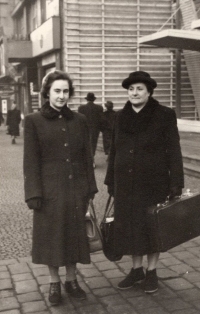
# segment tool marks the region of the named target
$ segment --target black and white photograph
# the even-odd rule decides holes
[[[0,0],[0,314],[200,314],[200,0]]]

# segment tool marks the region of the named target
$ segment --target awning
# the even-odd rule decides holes
[[[198,30],[192,30],[172,29],[167,29],[169,30],[165,30],[158,32],[139,38],[138,43],[140,44],[144,44],[156,46],[172,48],[183,49],[187,50],[200,51],[200,31]]]

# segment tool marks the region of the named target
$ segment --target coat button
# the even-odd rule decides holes
[[[62,131],[66,131],[66,129],[64,128],[62,128]]]
[[[69,179],[72,179],[74,177],[71,175],[69,175]]]
[[[65,143],[64,146],[67,147],[68,145],[68,143]]]
[[[131,169],[129,169],[129,173],[130,173],[134,170]]]
[[[132,150],[131,148],[130,153],[133,153],[133,149]]]
[[[57,116],[60,118],[62,118],[62,115]]]
[[[67,159],[66,158],[66,162],[69,162],[71,160]]]

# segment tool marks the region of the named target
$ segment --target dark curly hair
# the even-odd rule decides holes
[[[43,97],[43,98],[47,99],[49,98],[48,94],[50,89],[53,82],[57,80],[64,80],[68,81],[69,87],[69,97],[72,97],[74,94],[74,89],[72,80],[69,75],[69,74],[63,71],[59,70],[55,70],[48,73],[47,74],[43,79],[42,81],[41,94]]]

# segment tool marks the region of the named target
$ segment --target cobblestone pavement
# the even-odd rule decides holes
[[[5,127],[0,127],[0,145],[1,149],[0,158],[0,272],[0,314],[23,314],[27,313],[48,314],[90,314],[94,313],[99,314],[164,314],[168,313],[181,314],[196,314],[200,312],[200,236],[165,253],[162,253],[158,265],[159,287],[158,292],[152,295],[146,295],[138,284],[128,291],[121,291],[116,288],[117,284],[130,270],[132,266],[130,256],[123,257],[121,261],[114,263],[108,261],[102,252],[96,253],[91,256],[92,261],[90,265],[78,265],[78,277],[80,284],[87,293],[87,301],[74,301],[67,296],[62,285],[62,291],[63,303],[58,306],[51,306],[48,301],[49,278],[47,268],[42,265],[35,265],[31,263],[31,255],[32,211],[28,210],[24,202],[22,165],[23,147],[23,141],[22,136],[18,138],[16,145],[11,145],[10,137],[5,134]],[[99,192],[95,198],[95,204],[98,218],[101,219],[107,198],[106,188],[103,183],[106,169],[106,158],[102,151],[97,151],[96,162],[97,166],[95,170]],[[185,176],[185,184],[187,188],[200,190],[200,180]],[[64,268],[60,268],[61,279],[64,283]],[[146,258],[143,265],[146,266]]]

